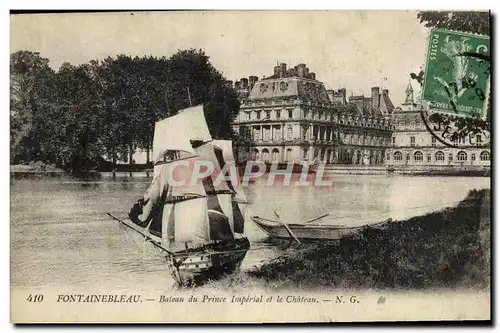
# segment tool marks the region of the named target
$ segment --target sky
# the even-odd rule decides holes
[[[346,88],[348,94],[369,96],[373,86],[389,89],[390,97],[396,106],[404,102],[404,93],[411,72],[419,72],[424,65],[428,31],[417,19],[417,13],[413,11],[197,11],[179,12],[94,13],[37,14],[33,15],[11,15],[10,51],[27,50],[37,52],[49,59],[52,67],[57,70],[64,61],[75,65],[119,54],[137,55],[170,56],[180,49],[195,48],[204,50],[215,67],[223,73],[226,79],[234,81],[253,74],[261,78],[273,74],[273,68],[278,61],[292,66],[303,62],[328,89]],[[418,92],[418,84],[413,80],[413,88]]]

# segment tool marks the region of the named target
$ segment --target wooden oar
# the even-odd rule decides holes
[[[299,244],[301,244],[301,243],[297,237],[294,234],[291,230],[286,224],[281,221],[280,217],[276,211],[274,211],[274,213],[278,219],[278,221],[288,232],[291,237]]]
[[[304,224],[313,222],[320,219],[325,217],[331,214],[332,213],[327,213],[325,214],[310,220],[303,222]]]

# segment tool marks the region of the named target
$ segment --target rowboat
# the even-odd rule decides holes
[[[280,220],[273,220],[264,218],[257,216],[251,216],[251,220],[263,231],[271,238],[288,239],[293,238],[297,240],[334,240],[339,239],[345,236],[357,233],[368,227],[376,227],[390,221],[390,220],[368,225],[357,226],[353,227],[347,227],[343,225],[331,225],[306,223],[284,223]],[[315,221],[322,217],[314,219]]]

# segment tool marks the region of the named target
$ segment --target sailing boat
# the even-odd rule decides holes
[[[122,220],[115,218],[123,225],[137,232],[159,249],[165,255],[170,270],[178,284],[186,286],[200,284],[209,279],[219,278],[238,269],[250,247],[250,243],[244,233],[244,221],[243,206],[247,203],[242,189],[231,182],[214,182],[211,177],[206,177],[197,182],[190,182],[193,171],[192,167],[198,161],[211,162],[218,171],[223,170],[227,163],[234,163],[231,140],[212,140],[204,116],[203,105],[183,109],[176,115],[156,122],[153,143],[154,176],[152,183],[143,198],[139,200],[129,214],[130,220]],[[177,185],[179,179],[188,179],[183,185]]]

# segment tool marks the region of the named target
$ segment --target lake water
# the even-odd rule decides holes
[[[88,181],[49,179],[11,179],[11,283],[13,287],[89,287],[97,285],[114,288],[171,288],[172,282],[163,258],[148,245],[144,246],[107,216],[106,211],[120,217],[125,217],[132,204],[140,197],[147,188],[150,180],[141,177]],[[248,217],[254,215],[273,218],[275,210],[285,222],[297,222],[326,213],[332,214],[322,222],[349,226],[380,222],[388,218],[403,219],[452,206],[465,197],[470,189],[490,188],[490,178],[456,177],[427,177],[372,175],[331,175],[326,177],[334,182],[331,187],[297,186],[285,187],[279,184],[268,187],[264,178],[256,180],[245,189],[251,204],[247,207],[246,232],[252,244],[251,248],[241,267],[247,269],[280,255],[285,250],[267,243],[265,234],[253,224]]]

